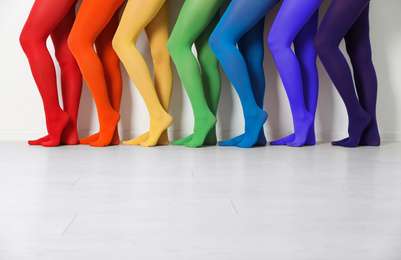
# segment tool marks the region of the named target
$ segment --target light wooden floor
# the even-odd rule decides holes
[[[25,142],[0,141],[0,260],[28,259],[33,260],[258,260],[401,260],[401,142],[385,143],[380,147],[363,147],[352,149],[333,147],[328,143],[321,143],[314,147],[293,148],[287,147],[269,147],[248,149],[217,147],[195,149],[171,146],[149,148],[120,146],[101,148],[79,146],[48,148],[28,146]]]

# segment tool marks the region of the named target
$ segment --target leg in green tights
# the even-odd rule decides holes
[[[209,44],[209,40],[210,36],[218,22],[220,18],[219,14],[216,14],[215,16],[206,28],[200,35],[196,41],[195,40],[195,45],[198,53],[198,57],[202,79],[204,93],[206,100],[208,106],[211,112],[216,116],[217,114],[218,103],[220,95],[221,85],[221,80],[219,70],[219,65],[218,61],[216,57],[212,51]],[[216,130],[216,126],[214,125],[207,135],[202,145],[214,145],[217,143]],[[194,133],[184,138],[171,143],[174,145],[183,145],[187,143],[193,139]]]
[[[194,131],[193,135],[172,143],[176,145],[184,144],[188,147],[198,147],[204,144],[216,144],[216,133],[215,129],[217,106],[220,93],[220,78],[217,59],[212,52],[208,43],[208,40],[218,20],[217,12],[224,0],[187,0],[184,4],[167,45],[169,51],[176,66],[177,70],[191,103],[193,110],[195,122]],[[191,48],[194,43],[198,51],[199,63],[193,54]]]
[[[214,29],[217,25],[220,19],[220,15],[217,13],[208,26],[198,38],[195,43],[196,48],[198,51],[198,58],[202,74],[202,78],[206,100],[209,108],[214,115],[217,115],[218,102],[219,102],[221,86],[221,79],[219,69],[219,63],[217,58],[211,49],[209,43],[209,39]],[[209,132],[204,142],[204,145],[214,145],[217,143],[216,130],[216,126],[215,124]]]

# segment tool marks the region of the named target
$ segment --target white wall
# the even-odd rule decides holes
[[[34,0],[21,0],[17,1],[0,1],[0,33],[1,37],[0,60],[0,140],[19,139],[23,140],[39,137],[46,134],[45,121],[41,100],[30,71],[27,60],[19,45],[18,38]],[[382,140],[401,140],[401,123],[400,119],[401,105],[397,100],[401,98],[401,21],[399,13],[401,6],[400,0],[376,0],[371,2],[371,34],[374,60],[379,81],[378,118]],[[347,116],[342,102],[322,66],[318,60],[320,75],[320,92],[316,128],[318,140],[330,140],[347,136]],[[266,48],[265,62],[266,86],[265,108],[270,116],[266,124],[266,133],[271,140],[292,132],[292,120],[287,99],[269,50]],[[146,108],[139,94],[123,69],[124,87],[121,114],[120,129],[124,139],[129,139],[147,131],[149,120]],[[219,139],[225,139],[243,131],[242,111],[237,96],[223,72],[223,83],[218,116],[218,125]],[[175,121],[170,131],[173,140],[191,132],[193,127],[192,110],[185,92],[175,70],[174,73],[174,88],[170,111]],[[84,85],[81,102],[79,118],[80,137],[96,131],[98,127],[95,107],[88,88]],[[141,35],[138,46],[150,67],[152,62],[146,37]],[[173,0],[170,4],[172,27],[184,0]],[[278,6],[266,17],[266,36],[278,9]],[[321,9],[321,17],[331,1],[325,0]],[[48,48],[52,49],[50,41]]]

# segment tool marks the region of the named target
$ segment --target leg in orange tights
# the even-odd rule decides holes
[[[117,29],[119,22],[119,11],[117,11],[109,22],[97,38],[95,43],[97,54],[103,66],[104,73],[107,89],[108,94],[111,105],[115,111],[119,112],[120,108],[122,93],[122,80],[120,66],[120,60],[115,52],[112,47],[112,40]],[[80,140],[80,144],[88,144],[95,141],[99,139],[99,133],[95,134],[87,137]],[[112,140],[110,144],[113,145],[118,145],[120,142],[118,131],[118,127],[116,127]]]
[[[143,146],[153,146],[157,144],[168,144],[167,129],[172,124],[172,117],[167,113],[169,106],[172,87],[172,76],[170,58],[166,45],[168,38],[168,4],[163,0],[148,1],[136,0],[129,0],[126,7],[119,26],[113,41],[113,46],[127,70],[130,76],[144,100],[150,115],[150,131],[134,139],[123,143],[127,145],[139,144]],[[140,33],[144,28],[146,32],[150,43],[155,70],[155,83],[153,84],[149,70],[143,58],[135,46]]]
[[[93,136],[94,139],[99,138],[95,141],[89,142],[90,145],[100,147],[109,145],[117,141],[118,137],[116,133],[118,123],[120,116],[117,110],[118,107],[113,107],[111,102],[110,97],[121,97],[121,94],[110,94],[116,90],[111,86],[108,87],[113,91],[108,91],[107,79],[115,77],[105,76],[109,73],[118,73],[120,78],[121,76],[116,65],[114,70],[106,69],[109,66],[103,64],[116,64],[115,59],[108,60],[106,55],[101,56],[102,51],[96,53],[93,46],[103,41],[98,41],[100,35],[112,19],[118,9],[125,2],[122,0],[84,0],[79,11],[68,41],[71,50],[76,59],[95,101],[98,114],[100,129],[98,136]],[[107,46],[104,43],[98,46]],[[113,22],[110,26],[113,28]],[[116,89],[120,90],[121,86]],[[106,32],[105,35],[110,35]]]
[[[67,45],[67,38],[75,18],[75,0],[65,0],[56,2],[49,0],[36,0],[21,34],[20,39],[21,45],[28,59],[34,79],[42,98],[45,112],[48,135],[37,140],[29,141],[31,145],[56,146],[60,144],[67,144],[72,145],[78,143],[77,126],[77,115],[82,86],[82,78],[78,66]],[[54,45],[55,55],[60,67],[61,73],[61,85],[64,110],[60,107],[57,88],[57,81],[54,63],[46,46],[46,40],[50,35]]]

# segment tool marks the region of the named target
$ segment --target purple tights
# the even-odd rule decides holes
[[[349,137],[339,141],[332,142],[333,145],[339,145],[345,147],[355,147],[359,145],[363,145],[376,146],[380,145],[380,139],[376,117],[377,81],[375,70],[372,61],[371,49],[369,35],[369,0],[333,0],[326,14],[323,19],[317,34],[314,44],[319,57],[345,104],[349,120],[349,125],[348,129]],[[343,38],[345,39],[346,49],[351,61],[354,75],[352,76],[351,70],[343,54],[339,49],[339,44]]]

